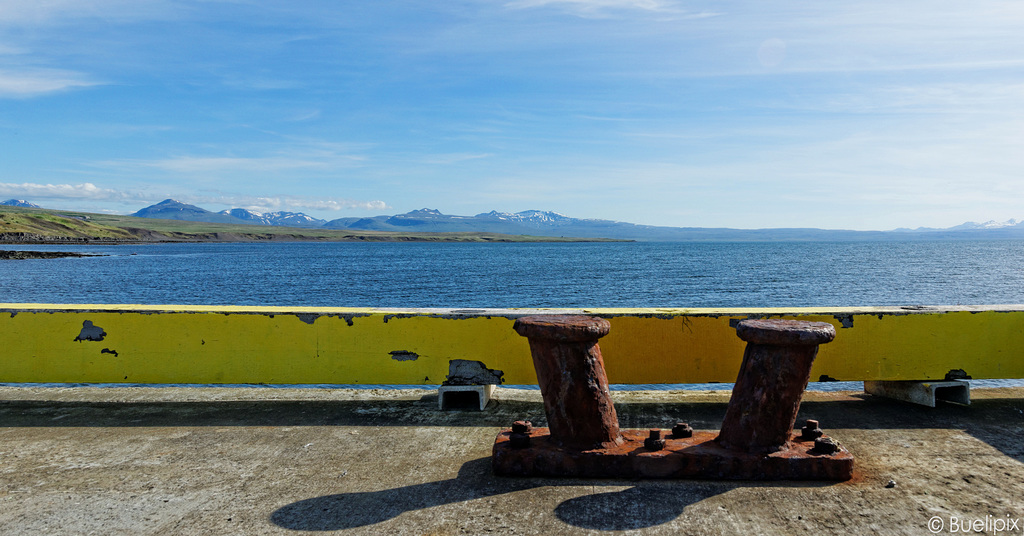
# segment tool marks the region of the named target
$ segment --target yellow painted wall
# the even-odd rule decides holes
[[[812,372],[812,381],[824,375],[839,380],[941,380],[951,370],[962,369],[973,378],[1024,378],[1024,308],[1017,306],[906,309],[896,308],[827,309],[704,309],[486,310],[479,312],[322,308],[100,305],[0,304],[0,382],[258,383],[269,384],[438,384],[446,378],[449,359],[477,360],[505,372],[505,384],[536,384],[527,341],[513,332],[512,325],[517,316],[554,313],[592,314],[610,319],[612,332],[600,341],[611,383],[690,383],[735,381],[744,347],[731,324],[748,317],[774,317],[830,322],[837,328],[836,340],[822,346]],[[101,341],[75,341],[87,321],[107,333]],[[391,352],[416,353],[416,359],[397,360]]]

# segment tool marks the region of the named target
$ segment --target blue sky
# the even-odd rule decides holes
[[[341,1],[5,0],[0,3],[0,198],[24,198],[46,207],[129,213],[169,197],[215,210],[234,207],[299,211],[325,219],[400,213],[429,206],[451,215],[534,209],[653,225],[748,228],[781,227],[888,229],[1024,217],[1024,3],[987,1],[765,2],[639,0]]]

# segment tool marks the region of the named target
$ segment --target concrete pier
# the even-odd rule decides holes
[[[489,455],[497,430],[524,416],[543,424],[544,408],[539,392],[497,388],[489,411],[439,411],[435,390],[390,391],[250,388],[42,388],[0,387],[0,534],[292,534],[308,532],[358,534],[597,534],[612,531],[649,534],[763,534],[767,533],[948,534],[952,523],[1002,519],[1024,525],[1024,389],[975,389],[971,406],[945,404],[929,409],[859,393],[805,393],[797,422],[815,418],[827,433],[836,435],[858,460],[853,480],[841,483],[588,480],[496,477],[490,472]],[[698,430],[717,430],[723,421],[730,392],[614,392],[620,424],[632,428],[664,428],[683,420]]]

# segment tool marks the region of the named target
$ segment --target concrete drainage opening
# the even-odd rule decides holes
[[[442,410],[472,410],[483,411],[489,402],[496,385],[462,385],[448,386],[442,385],[439,389],[438,393],[439,407]]]
[[[449,373],[446,379],[439,388],[438,393],[439,409],[444,410],[450,410],[469,409],[483,411],[487,406],[496,386],[504,381],[503,376],[503,371],[487,368],[484,362],[460,359],[449,360]]]

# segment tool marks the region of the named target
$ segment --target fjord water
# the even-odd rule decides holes
[[[295,306],[493,308],[502,307],[762,307],[785,306],[959,305],[1024,303],[1024,241],[899,241],[895,242],[477,243],[226,243],[6,247],[10,249],[56,250],[103,254],[108,256],[38,260],[0,261],[0,302],[33,303],[272,305]]]

